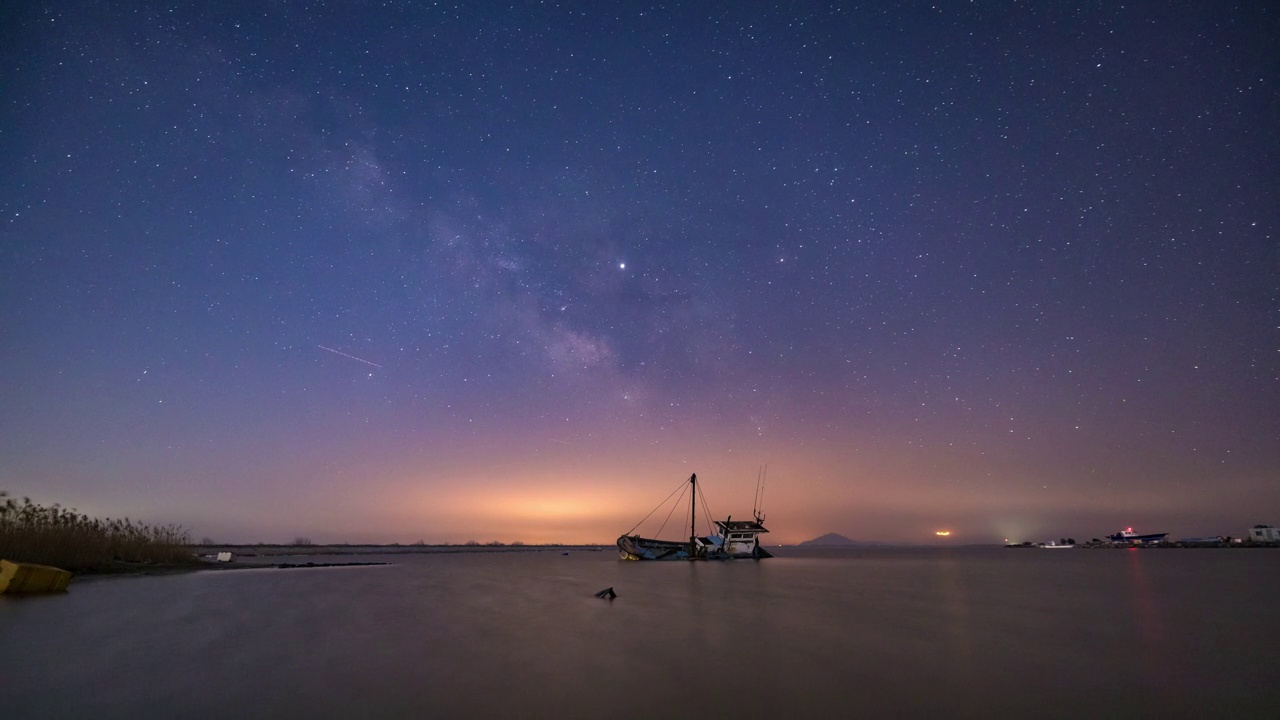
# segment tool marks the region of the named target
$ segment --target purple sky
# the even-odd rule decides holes
[[[956,543],[1100,536],[1127,526],[1181,536],[1244,534],[1251,524],[1280,522],[1280,280],[1277,59],[1280,13],[1274,3],[1079,4],[929,3],[526,4],[184,3],[23,2],[0,8],[0,489],[99,515],[175,524],[220,541],[416,542],[611,542],[695,471],[715,515],[748,516],[760,466],[769,465],[765,505],[774,542],[798,542],[831,531],[862,539],[933,543],[940,528]]]

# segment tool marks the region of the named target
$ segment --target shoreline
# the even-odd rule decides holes
[[[603,546],[590,545],[518,546],[417,546],[329,545],[298,546],[292,545],[203,545],[191,547],[194,557],[190,562],[162,563],[115,561],[98,567],[74,571],[72,582],[117,577],[135,577],[191,573],[195,572],[258,569],[288,569],[385,566],[394,563],[376,560],[328,562],[281,562],[282,559],[294,560],[306,557],[370,557],[413,554],[435,554],[537,552],[595,552],[604,550]],[[232,552],[234,560],[226,562],[212,560],[220,552]]]
[[[382,566],[393,564],[388,562],[326,562],[284,563],[269,562],[257,563],[213,562],[202,560],[196,563],[166,564],[150,564],[122,563],[73,573],[72,584],[82,581],[115,578],[176,575],[210,571],[317,568]]]
[[[209,545],[188,546],[190,550],[200,556],[215,556],[220,552],[230,552],[237,557],[311,556],[435,554],[525,552],[574,551],[600,551],[613,546],[597,545],[480,545],[476,546],[460,545],[347,545],[343,544],[313,545],[242,545],[217,544]]]

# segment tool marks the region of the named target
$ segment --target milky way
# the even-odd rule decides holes
[[[768,517],[776,541],[798,541],[830,531],[871,539],[955,543],[1102,535],[1126,526],[1181,535],[1240,534],[1280,516],[1280,252],[1277,243],[1277,10],[1268,3],[1176,3],[1172,6],[949,4],[522,4],[186,3],[22,3],[0,12],[0,489],[101,514],[175,523],[222,540],[441,541],[610,541],[694,471],[717,514],[746,516],[759,468],[769,465]]]

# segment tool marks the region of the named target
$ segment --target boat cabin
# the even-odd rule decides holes
[[[723,552],[731,556],[740,557],[746,557],[757,556],[759,552],[759,535],[768,532],[759,521],[735,521],[730,519],[723,521],[713,521],[719,531],[718,544]]]

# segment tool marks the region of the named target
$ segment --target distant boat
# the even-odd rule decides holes
[[[760,544],[759,535],[769,531],[763,526],[763,518],[758,509],[753,509],[754,519],[746,521],[735,521],[730,517],[722,521],[713,521],[717,533],[700,537],[696,531],[696,519],[698,490],[696,473],[689,478],[690,506],[690,535],[688,540],[661,540],[626,534],[619,537],[617,543],[621,560],[704,560],[759,559],[773,557]],[[760,482],[757,488],[757,502],[760,495]]]
[[[1067,543],[1060,544],[1053,541],[1039,544],[1038,547],[1046,549],[1072,549],[1077,546],[1073,544],[1065,544]]]
[[[1130,527],[1116,534],[1107,536],[1108,540],[1115,543],[1129,543],[1133,544],[1148,543],[1158,543],[1163,541],[1167,537],[1168,533],[1152,533],[1139,535]]]

